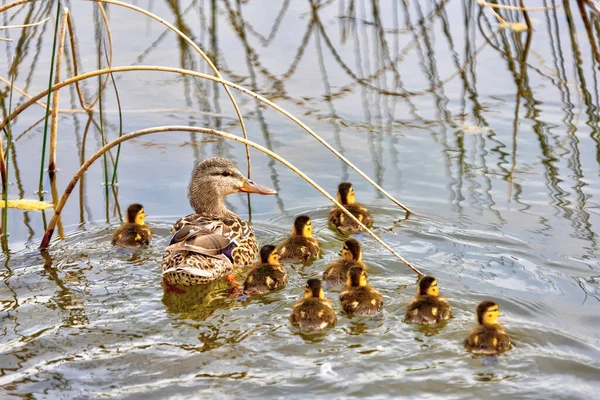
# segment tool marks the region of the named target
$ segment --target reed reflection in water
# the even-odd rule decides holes
[[[1,309],[0,393],[12,396],[59,397],[195,397],[199,393],[222,397],[385,397],[545,397],[588,398],[597,387],[600,369],[598,215],[600,140],[598,129],[598,83],[600,20],[593,1],[527,1],[528,13],[517,9],[522,2],[496,2],[514,9],[493,9],[510,28],[502,28],[493,11],[476,1],[344,0],[316,1],[167,0],[134,2],[173,24],[197,43],[228,80],[239,83],[279,104],[306,123],[387,190],[417,211],[408,218],[300,129],[254,99],[235,92],[250,138],[293,162],[333,193],[340,181],[353,181],[358,197],[375,214],[376,232],[408,259],[439,279],[442,292],[453,303],[453,319],[443,326],[423,329],[401,323],[407,303],[415,291],[415,277],[372,240],[359,235],[370,270],[369,281],[384,295],[385,311],[382,319],[349,319],[339,311],[336,327],[322,334],[298,334],[286,320],[307,278],[318,276],[339,251],[343,239],[325,228],[329,206],[319,194],[285,168],[259,154],[252,154],[252,178],[278,189],[277,198],[252,198],[252,219],[260,244],[281,242],[296,215],[310,213],[325,256],[307,266],[290,266],[287,287],[263,297],[236,302],[226,281],[182,294],[165,291],[160,282],[160,259],[169,239],[171,222],[190,212],[185,192],[191,166],[211,154],[229,157],[244,171],[245,149],[233,143],[196,134],[157,135],[124,144],[117,172],[118,186],[104,188],[105,172],[115,168],[116,151],[90,169],[62,214],[63,239],[42,255],[36,250],[51,213],[8,211],[9,240],[3,242]],[[242,135],[230,101],[219,84],[185,76],[138,72],[113,75],[122,108],[123,133],[158,125],[202,125]],[[0,105],[3,117],[28,98],[15,89],[10,107],[9,83],[31,95],[47,88],[57,1],[32,1],[0,14],[2,26],[51,19],[47,23],[21,30],[0,30],[0,36],[14,40],[0,45]],[[74,86],[61,91],[57,168],[53,179],[43,172],[44,200],[55,200],[79,166],[104,143],[121,133],[115,91],[110,81],[102,96],[102,111],[83,112]],[[105,6],[114,42],[113,65],[168,65],[212,74],[205,62],[165,27],[133,11],[111,4]],[[12,138],[2,141],[8,157],[8,198],[36,198],[45,110],[45,99],[11,123]],[[473,324],[474,305],[487,296],[499,302],[515,346],[492,367],[465,352],[460,343]],[[74,17],[79,72],[106,65],[107,30],[97,3],[62,1]],[[109,237],[122,218],[119,203],[144,202],[156,240],[138,255],[112,250]],[[230,195],[227,206],[248,219],[247,197]],[[99,95],[97,79],[81,82],[87,101]],[[62,76],[74,76],[72,51],[67,45]],[[532,26],[530,30],[509,29],[519,23]]]

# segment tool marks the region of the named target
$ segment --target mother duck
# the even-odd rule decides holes
[[[218,157],[211,157],[197,164],[193,170],[188,189],[189,202],[195,213],[182,218],[174,224],[172,230],[174,234],[169,245],[166,249],[162,261],[163,279],[167,284],[185,286],[207,283],[220,278],[232,272],[234,268],[254,263],[258,250],[258,244],[252,228],[249,223],[227,209],[224,204],[224,197],[230,194],[239,192],[256,193],[265,195],[276,194],[275,190],[259,185],[244,177],[230,160]]]

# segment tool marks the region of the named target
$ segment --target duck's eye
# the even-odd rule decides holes
[[[230,175],[232,174],[228,171],[223,171],[221,175],[224,177],[232,176]]]

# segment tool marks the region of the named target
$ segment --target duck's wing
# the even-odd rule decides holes
[[[231,228],[221,221],[217,220],[203,218],[197,215],[191,215],[183,218],[174,225],[175,231],[167,250],[192,252],[215,257],[224,254],[231,258],[231,250],[237,246],[239,237]]]

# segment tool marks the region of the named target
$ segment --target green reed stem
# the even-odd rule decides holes
[[[50,113],[51,95],[51,89],[53,84],[54,72],[54,67],[57,43],[58,29],[60,17],[61,1],[57,0],[57,7],[52,51],[50,67],[50,72],[48,84],[48,90],[49,90],[46,103],[47,104],[45,116],[42,150],[42,155],[40,167],[40,173],[38,191],[41,200],[43,197],[43,179],[45,160],[46,148],[47,144],[48,122]]]
[[[11,125],[9,120],[6,127],[7,142],[6,146],[5,161],[4,159],[5,166],[5,170],[6,178],[4,182],[4,186],[3,191],[4,199],[3,222],[2,224],[3,228],[3,236],[5,243],[7,243],[8,237],[8,183],[9,161],[10,151],[12,140]],[[8,115],[10,115],[12,108],[12,102],[14,82],[15,75],[13,74],[11,81],[11,85],[10,89],[8,109]]]
[[[114,89],[117,103],[119,120],[119,137],[123,136],[123,126],[122,113],[120,99],[119,94],[114,76],[111,71],[110,76]],[[117,171],[120,156],[121,148],[121,144],[119,144],[117,148],[117,152],[114,164],[113,174],[112,175],[111,186],[114,186],[116,181]],[[110,64],[108,58],[106,49],[106,45],[104,42],[105,54],[107,64]]]
[[[103,114],[102,99],[103,95],[102,84],[102,80],[100,76],[98,80],[99,86],[99,97],[98,101],[99,107],[99,112],[100,130],[101,136],[102,146],[106,146],[105,129],[104,131]],[[104,172],[105,186],[105,197],[107,204],[106,209],[107,213],[106,217],[109,218],[108,213],[109,189],[108,167],[107,156],[105,152],[103,155]]]

